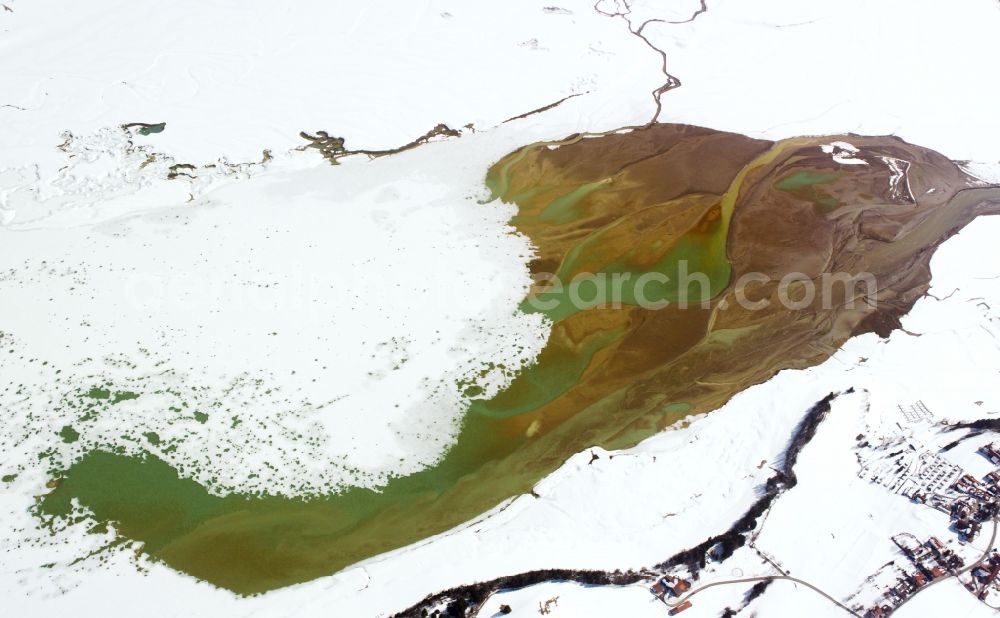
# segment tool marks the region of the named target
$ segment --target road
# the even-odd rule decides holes
[[[742,583],[758,583],[763,581],[786,580],[802,585],[822,596],[846,612],[857,618],[862,617],[838,600],[812,584],[797,578],[785,575],[773,575],[717,581],[707,584],[693,590],[673,603],[668,602],[664,599],[660,600],[669,608],[673,608],[683,603],[698,594],[713,587]],[[993,531],[987,548],[978,560],[949,576],[934,580],[900,603],[893,611],[894,612],[905,605],[919,593],[941,582],[968,572],[977,567],[987,559],[995,544],[1000,524],[1000,517],[993,519]]]
[[[667,607],[672,608],[683,603],[698,594],[713,587],[741,583],[758,583],[764,581],[785,580],[800,584],[817,593],[836,605],[844,611],[857,618],[862,618],[856,613],[838,600],[817,587],[803,580],[793,577],[785,575],[771,575],[718,581],[707,584],[693,590],[673,603],[669,603],[665,599],[661,599]]]

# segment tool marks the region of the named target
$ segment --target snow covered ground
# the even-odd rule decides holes
[[[786,373],[739,395],[723,408],[620,453],[580,452],[535,489],[456,530],[307,584],[244,600],[151,563],[139,574],[129,549],[67,565],[107,538],[77,534],[74,546],[40,542],[28,508],[45,487],[45,470],[28,461],[67,421],[57,409],[67,396],[99,386],[161,393],[120,403],[75,444],[59,444],[61,458],[92,440],[156,450],[142,435],[189,439],[162,456],[198,479],[219,478],[216,488],[316,491],[341,482],[376,484],[389,471],[414,470],[434,460],[451,439],[463,403],[453,389],[456,379],[492,360],[516,364],[532,357],[545,337],[545,325],[514,311],[524,291],[530,247],[507,227],[508,210],[478,204],[487,165],[524,143],[645,122],[653,111],[649,92],[663,83],[658,57],[617,18],[601,17],[587,1],[544,4],[187,2],[155,4],[5,0],[0,16],[0,319],[3,428],[0,475],[18,474],[0,487],[0,589],[14,615],[108,615],[108,602],[151,616],[220,615],[388,615],[439,589],[536,568],[635,568],[652,564],[724,530],[753,500],[803,412],[828,393],[853,387],[859,392],[838,402],[799,463],[800,484],[777,501],[756,544],[794,574],[845,597],[893,555],[892,533],[936,530],[940,516],[857,477],[853,439],[867,423],[890,422],[897,405],[922,400],[942,419],[973,419],[1000,412],[1000,279],[996,270],[1000,220],[979,220],[940,248],[933,261],[934,289],[913,311],[890,341],[861,336],[816,369]],[[652,23],[644,33],[667,53],[669,69],[684,85],[664,95],[662,121],[687,122],[771,138],[820,133],[893,133],[957,159],[973,159],[985,178],[1000,162],[1000,123],[994,111],[1000,6],[987,0],[948,4],[895,0],[879,3],[709,0],[707,11],[686,24]],[[482,616],[507,603],[524,616],[555,596],[550,615],[665,615],[666,609],[642,586],[615,590],[548,584],[492,598]],[[349,159],[332,169],[297,134],[325,129],[355,148],[389,148],[407,143],[442,121],[463,135],[379,160]],[[777,582],[747,610],[765,616],[842,614],[822,597],[787,582]],[[947,582],[917,597],[899,615],[978,615],[971,595]],[[686,615],[711,617],[740,602],[748,584],[707,590]],[[631,19],[682,21],[697,11],[699,2],[637,2]],[[772,573],[755,552],[741,550],[702,581]],[[549,111],[505,124],[503,120],[580,93]],[[120,124],[166,122],[163,132],[143,135]],[[192,415],[198,405],[215,406],[204,423]],[[181,386],[199,390],[180,399],[170,393]]]
[[[692,123],[769,138],[848,132],[871,135],[893,134],[943,153],[953,159],[999,163],[1000,120],[992,111],[1000,86],[985,76],[993,71],[1000,52],[1000,41],[991,35],[1000,19],[1000,5],[989,0],[969,0],[947,5],[931,0],[891,0],[873,3],[862,0],[800,2],[795,0],[708,0],[708,10],[691,23],[650,26],[648,37],[667,53],[670,71],[685,84],[670,95],[663,120]],[[655,0],[637,0],[634,11],[643,19],[657,10]]]

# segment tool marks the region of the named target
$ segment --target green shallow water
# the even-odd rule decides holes
[[[501,434],[492,420],[475,414],[468,418],[456,445],[437,466],[392,481],[379,491],[353,488],[339,494],[306,499],[275,496],[230,495],[218,497],[193,480],[182,478],[170,465],[151,455],[141,457],[103,451],[88,452],[65,472],[57,487],[40,501],[37,512],[44,517],[69,518],[74,500],[88,507],[99,522],[114,522],[119,535],[143,543],[143,551],[175,568],[237,592],[256,593],[320,577],[378,553],[416,541],[460,523],[473,514],[456,510],[455,515],[416,525],[397,515],[431,502],[490,459],[505,456],[518,446],[518,440],[497,440]],[[524,492],[523,485],[505,486],[500,477],[493,480],[499,498]],[[389,515],[384,531],[378,524],[369,530],[358,530],[366,522],[377,522],[377,514]]]
[[[536,412],[571,391],[591,365],[595,356],[618,344],[626,333],[622,327],[600,327],[572,345],[554,336],[533,365],[522,370],[507,389],[489,400],[472,400],[456,442],[439,463],[417,473],[392,479],[377,491],[353,487],[337,494],[306,498],[242,495],[217,496],[152,455],[141,457],[99,450],[86,454],[66,469],[56,487],[39,501],[36,512],[44,518],[59,519],[71,516],[74,499],[92,511],[98,522],[113,522],[120,535],[140,543],[149,556],[196,577],[243,594],[257,593],[321,577],[375,555],[407,545],[445,531],[489,509],[509,497],[528,492],[537,481],[558,467],[567,457],[591,445],[617,447],[635,443],[691,411],[689,404],[664,401],[638,425],[630,425],[616,415],[622,392],[616,389],[586,403],[589,426],[566,422],[579,411],[572,399],[555,427],[549,426],[541,437],[528,438],[542,419]],[[664,273],[673,279],[681,260],[710,275],[709,289],[682,289],[675,283],[649,284],[647,297],[669,300],[713,297],[727,286],[731,273],[726,254],[726,240],[735,194],[723,198],[721,217],[705,230],[684,235],[651,267],[638,268],[625,257],[608,262],[603,272]],[[584,185],[551,201],[542,218],[565,222],[573,218],[580,201],[606,188],[603,181]],[[495,196],[504,196],[510,187],[509,168],[531,149],[525,148],[486,179]],[[544,312],[559,329],[579,312],[562,308]],[[623,302],[636,303],[636,288],[625,286]],[[523,200],[537,194],[521,191]]]
[[[834,182],[840,178],[843,174],[839,172],[822,172],[807,170],[800,170],[790,174],[775,183],[775,187],[818,205],[825,212],[831,212],[840,206],[840,202],[835,198],[823,192],[820,186]]]
[[[443,533],[534,487],[568,457],[594,445],[612,449],[630,446],[689,414],[715,409],[747,386],[765,381],[782,368],[810,366],[826,358],[834,323],[843,341],[854,333],[859,315],[815,310],[793,314],[778,307],[754,315],[737,311],[717,320],[716,308],[649,312],[633,307],[638,289],[623,287],[624,311],[535,308],[526,302],[523,311],[540,311],[552,320],[552,334],[535,364],[520,371],[506,390],[489,399],[472,400],[455,443],[437,464],[419,472],[391,480],[379,490],[352,488],[337,494],[299,498],[259,495],[215,495],[156,457],[93,449],[69,466],[36,505],[37,515],[56,524],[76,517],[76,502],[91,511],[98,525],[112,523],[121,536],[141,544],[145,553],[179,571],[243,594],[258,593],[322,577],[379,554]],[[771,166],[792,150],[816,154],[817,138],[800,138],[748,150],[710,193],[692,181],[690,193],[712,198],[711,215],[690,230],[678,224],[669,244],[653,233],[630,245],[631,237],[602,242],[614,225],[613,216],[586,220],[586,208],[604,206],[611,215],[618,205],[605,199],[608,183],[559,178],[530,181],[543,166],[526,166],[526,181],[512,182],[511,167],[544,143],[522,149],[491,170],[486,182],[495,197],[542,207],[531,211],[546,226],[562,225],[546,263],[559,264],[567,276],[595,263],[597,273],[677,275],[682,262],[708,276],[707,289],[674,283],[648,284],[647,299],[681,301],[715,297],[735,274],[727,256],[730,223],[746,177],[754,173],[746,199],[750,222],[761,194],[787,209],[799,198],[832,208],[833,194],[866,205],[878,217],[885,205],[859,195],[825,172]],[[961,227],[984,197],[965,188],[946,208],[904,209],[918,217],[902,243],[877,243],[856,254],[845,242],[836,247],[877,273],[926,272],[931,248]],[[766,219],[783,249],[793,239],[843,223],[835,217]],[[610,136],[613,145],[637,140],[639,146],[656,146],[658,131],[669,137],[671,125],[661,125],[625,136]],[[919,296],[927,280],[902,278],[894,294]],[[764,228],[732,255],[749,256],[772,231]],[[889,181],[866,167],[842,172],[861,175],[862,186]],[[680,150],[665,156],[681,163],[703,163]],[[789,269],[813,248],[807,242],[789,257]],[[54,440],[77,441],[77,431],[68,425]],[[536,201],[554,187],[563,187],[548,204]],[[111,391],[94,389],[89,397],[110,401]],[[478,384],[456,385],[471,394],[483,391]],[[737,146],[750,138],[730,134],[730,144]],[[641,187],[670,181],[651,177]],[[1000,209],[1000,197],[989,194],[995,209]],[[931,155],[914,149],[916,159]],[[549,301],[565,292],[550,291]],[[964,188],[964,178],[950,180]],[[196,411],[198,423],[208,417]]]
[[[820,172],[808,170],[800,170],[792,173],[775,183],[775,187],[781,190],[790,192],[795,190],[814,185],[833,182],[843,175],[838,172]]]

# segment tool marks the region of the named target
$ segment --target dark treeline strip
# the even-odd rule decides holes
[[[738,549],[746,544],[747,534],[756,528],[758,520],[771,506],[780,495],[798,483],[793,468],[802,449],[813,438],[818,427],[831,408],[831,403],[839,394],[830,393],[811,408],[796,428],[784,456],[782,466],[766,481],[763,494],[725,533],[711,537],[694,547],[678,553],[654,567],[659,570],[667,570],[685,564],[696,578],[698,572],[705,567],[710,558],[721,562],[727,559]],[[853,388],[847,392],[853,392]]]
[[[953,431],[967,429],[976,432],[980,434],[987,431],[1000,433],[1000,418],[996,419],[980,419],[975,421],[956,423],[948,426],[947,431]]]

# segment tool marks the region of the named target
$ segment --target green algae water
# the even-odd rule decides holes
[[[403,546],[459,524],[471,515],[465,508],[427,522],[413,522],[410,511],[430,503],[489,458],[508,455],[519,442],[497,440],[497,432],[486,417],[472,415],[466,423],[457,444],[439,464],[410,476],[394,479],[379,492],[355,487],[337,495],[306,498],[241,495],[216,496],[193,480],[181,478],[170,465],[151,455],[142,457],[102,451],[89,452],[67,470],[54,489],[39,502],[38,511],[44,517],[67,518],[72,515],[74,499],[87,507],[99,522],[113,522],[120,536],[142,543],[143,551],[177,569],[242,594],[257,593],[320,577],[391,548]],[[526,490],[518,482],[505,487],[501,479],[495,479],[497,496],[515,495]]]
[[[703,303],[715,298],[729,286],[733,272],[727,254],[727,241],[734,208],[748,174],[771,163],[797,142],[790,140],[766,151],[741,170],[719,202],[719,216],[700,229],[690,229],[668,246],[664,246],[662,237],[649,240],[651,248],[662,249],[660,257],[650,266],[636,261],[634,245],[616,255],[608,255],[594,272],[581,273],[578,264],[584,256],[598,255],[605,251],[606,237],[617,227],[627,223],[627,215],[587,236],[570,249],[557,272],[558,284],[522,304],[521,309],[529,313],[540,312],[556,323],[591,307],[585,300],[593,299],[594,306],[608,301],[624,305],[654,307],[675,304]],[[611,178],[584,184],[550,202],[536,218],[539,223],[552,225],[568,223],[586,214],[574,210],[582,199],[596,192],[611,188]],[[794,174],[776,184],[779,189],[790,190],[836,180],[841,174],[819,174],[803,171]],[[500,167],[498,178],[487,183],[494,193],[510,189],[509,168],[521,161],[530,148],[526,148]],[[524,191],[511,199],[520,206],[524,199],[534,197],[534,193]],[[524,217],[520,215],[513,222],[524,224]],[[587,275],[575,283],[572,276]]]
[[[148,555],[186,573],[243,594],[258,593],[323,576],[387,550],[402,547],[454,527],[507,498],[530,491],[533,484],[578,449],[555,447],[549,457],[526,469],[501,471],[509,457],[530,440],[525,430],[532,413],[568,392],[580,379],[596,354],[620,340],[626,332],[620,327],[599,331],[576,347],[548,345],[534,364],[522,370],[510,386],[492,399],[472,399],[456,442],[437,465],[407,476],[394,478],[377,491],[353,487],[336,494],[303,498],[261,495],[215,495],[193,480],[181,478],[171,466],[153,455],[137,456],[99,450],[86,454],[66,470],[55,489],[43,497],[36,509],[43,518],[70,518],[74,500],[87,507],[99,522],[112,522],[121,536],[139,542]],[[565,222],[574,216],[573,206],[607,184],[601,180],[553,200],[545,217]],[[506,182],[507,165],[488,179],[489,186],[502,187]],[[687,410],[685,403],[664,410],[680,418]],[[697,256],[693,246],[666,260]],[[556,321],[572,316],[573,311],[546,314]],[[111,392],[93,392],[94,397],[110,398]],[[159,436],[146,436],[154,445]]]
[[[554,345],[545,346],[536,363],[522,370],[509,387],[491,399],[477,399],[472,402],[467,415],[497,418],[509,418],[528,413],[555,400],[577,383],[597,352],[607,347],[624,336],[624,329],[615,329],[589,338],[580,349],[576,350]]]
[[[563,278],[583,272],[676,277],[682,263],[707,277],[707,285],[649,284],[646,297],[676,301],[663,312],[639,307],[638,288],[623,288],[623,309],[579,309],[560,302],[545,310],[526,302],[521,310],[541,312],[552,321],[551,337],[534,364],[521,370],[507,388],[492,398],[472,398],[455,443],[433,467],[392,480],[378,490],[353,487],[336,494],[294,498],[270,495],[216,495],[158,458],[97,449],[82,456],[61,473],[35,507],[42,520],[63,521],[77,517],[76,503],[90,510],[98,525],[112,523],[121,537],[139,543],[146,554],[179,571],[242,594],[254,594],[318,578],[377,555],[444,532],[527,491],[570,456],[594,445],[612,449],[629,447],[685,416],[713,410],[749,385],[762,382],[784,367],[808,366],[826,358],[807,343],[831,340],[831,323],[851,334],[861,316],[835,307],[795,313],[778,306],[753,313],[730,312],[717,320],[716,307],[674,308],[678,300],[719,299],[761,244],[794,263],[817,247],[794,241],[837,228],[837,217],[777,217],[733,249],[730,228],[739,200],[743,225],[753,224],[756,204],[816,211],[810,203],[819,187],[862,205],[866,199],[845,185],[844,177],[858,173],[860,187],[888,184],[887,171],[860,165],[833,178],[820,171],[781,166],[782,157],[818,150],[819,139],[805,138],[773,144],[731,134],[659,125],[643,131],[605,136],[611,146],[598,151],[592,172],[561,179],[556,163],[531,161],[548,143],[523,148],[492,167],[485,181],[495,197],[518,204],[517,229],[527,234]],[[842,261],[861,263],[882,277],[901,264],[910,272],[916,255],[929,259],[927,247],[960,228],[961,216],[973,211],[973,196],[969,203],[949,209],[934,204],[906,210],[916,223],[905,230],[912,242],[897,243],[898,260],[886,243]],[[693,158],[696,147],[664,150],[661,166],[681,169],[677,176],[615,180],[619,164],[600,166],[602,154],[637,141],[635,160],[648,161],[651,147],[680,135],[685,140],[721,138],[724,155],[712,166]],[[648,185],[688,183],[669,200],[650,197]],[[471,398],[484,392],[478,384],[457,384]],[[620,215],[626,203],[652,217]],[[541,300],[566,301],[555,291],[541,291]],[[892,289],[901,294],[921,286],[922,280],[900,279],[914,288]],[[91,398],[111,399],[111,390],[93,389]],[[71,427],[52,439],[76,440]],[[852,243],[839,243],[834,251],[851,252]],[[208,419],[204,412],[192,412],[199,423]],[[923,199],[945,199],[943,190]],[[953,183],[965,189],[964,175]],[[571,162],[577,152],[561,153]],[[551,168],[552,178],[538,176]]]
[[[541,221],[553,224],[563,224],[571,222],[580,216],[575,211],[574,207],[582,200],[595,191],[607,186],[608,180],[604,180],[596,182],[584,184],[569,193],[551,201],[539,217]],[[516,226],[517,218],[513,222]]]
[[[439,463],[415,474],[396,478],[377,491],[355,487],[334,495],[301,498],[261,495],[215,495],[193,480],[182,478],[169,464],[152,455],[134,456],[98,450],[88,453],[67,469],[51,492],[42,497],[36,510],[43,519],[72,519],[75,500],[86,507],[100,523],[112,522],[121,537],[141,543],[143,552],[173,568],[241,594],[255,594],[325,576],[370,557],[439,534],[495,506],[505,498],[529,492],[534,482],[560,465],[566,453],[542,461],[543,470],[504,469],[499,463],[529,440],[521,431],[512,431],[503,420],[486,413],[470,413],[455,445]]]
[[[808,170],[800,170],[792,173],[775,183],[775,187],[781,190],[790,192],[806,187],[833,182],[842,175],[838,172],[820,172]]]
[[[74,501],[86,506],[99,522],[112,522],[121,536],[139,542],[148,555],[186,573],[242,594],[258,593],[323,576],[387,550],[402,547],[454,527],[509,497],[523,493],[581,447],[573,441],[555,445],[545,459],[522,469],[511,456],[528,442],[533,413],[564,395],[577,384],[597,354],[622,340],[624,327],[601,329],[577,346],[547,345],[534,364],[522,370],[508,388],[491,399],[472,399],[456,443],[436,465],[407,476],[395,478],[378,490],[351,487],[338,494],[303,498],[262,495],[215,495],[193,480],[182,478],[170,465],[152,455],[136,456],[104,451],[89,452],[66,470],[55,489],[41,499],[37,511],[45,518],[70,518]],[[645,273],[672,271],[683,259],[712,274],[712,285],[696,297],[714,296],[728,284],[730,274],[724,248],[727,222],[717,221],[706,231],[681,240],[651,268],[638,268],[625,258],[609,263],[603,272],[624,271],[637,277]],[[586,184],[551,200],[541,218],[554,225],[573,221],[577,204],[609,184],[606,180]],[[531,151],[531,146],[487,177],[487,185],[500,197],[509,188],[509,166]],[[578,314],[567,297],[549,294],[541,300],[554,301],[558,308],[543,313],[557,323]],[[687,292],[661,284],[648,286],[657,300],[685,298]],[[677,419],[690,412],[690,404],[676,403],[663,406],[662,414]],[[632,431],[629,441],[638,441],[652,433],[649,428]],[[626,285],[623,301],[636,304],[636,290]],[[531,189],[511,198],[515,203],[538,194]],[[92,396],[108,398],[111,392],[100,391]],[[587,252],[587,239],[576,253]]]
[[[822,190],[821,185],[832,183],[843,175],[839,172],[822,172],[807,170],[802,170],[791,173],[774,184],[777,189],[790,193],[802,199],[815,203],[825,212],[831,212],[841,205],[838,200]]]

